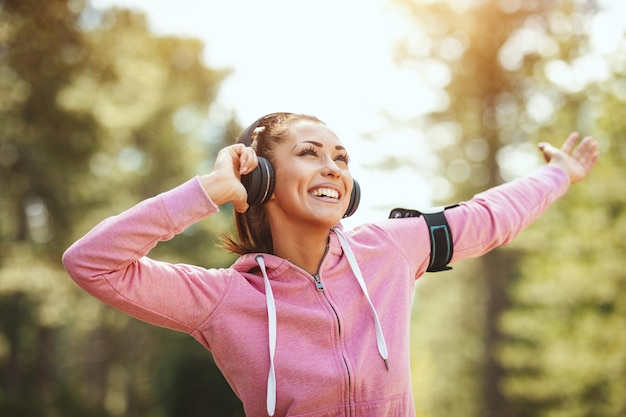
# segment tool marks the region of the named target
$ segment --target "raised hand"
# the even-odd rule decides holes
[[[220,205],[228,202],[232,203],[236,211],[242,213],[248,209],[247,197],[247,193],[240,179],[242,175],[249,173],[258,165],[258,159],[253,149],[242,144],[235,144],[221,149],[217,155],[213,170],[210,174],[200,177],[200,180],[206,192],[217,205]]]
[[[579,133],[573,132],[559,149],[546,142],[542,142],[538,146],[548,164],[556,166],[564,170],[569,176],[572,184],[579,182],[585,178],[591,171],[599,158],[598,145],[596,141],[590,136],[586,136],[581,141]]]

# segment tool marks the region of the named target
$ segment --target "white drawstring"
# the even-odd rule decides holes
[[[388,352],[386,343],[378,316],[375,308],[371,300],[364,280],[360,268],[343,232],[337,228],[332,229],[337,235],[341,245],[352,270],[360,286],[362,291],[370,306],[374,318],[378,350],[380,355],[384,361],[387,370],[389,370],[388,359]]]
[[[270,417],[274,415],[276,404],[276,379],[274,361],[276,342],[276,337],[277,323],[275,302],[272,289],[268,278],[263,256],[258,254],[255,259],[260,267],[264,279],[266,302],[268,317],[269,349],[270,363],[267,386],[267,397],[266,402],[267,412]],[[338,228],[333,229],[337,235],[344,253],[365,297],[369,304],[374,318],[378,351],[385,364],[387,370],[389,370],[388,359],[388,352],[386,343],[378,315],[369,295],[366,285],[354,254],[351,249],[343,233]]]
[[[276,342],[276,330],[277,326],[275,302],[272,290],[262,255],[257,255],[255,259],[260,267],[264,278],[266,301],[268,317],[269,346],[270,364],[267,386],[267,398],[266,400],[267,412],[270,417],[274,415],[276,403],[276,380],[274,362],[274,358]]]

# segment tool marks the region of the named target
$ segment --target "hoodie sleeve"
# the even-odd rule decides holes
[[[209,198],[196,177],[173,189],[143,201],[125,212],[104,220],[71,246],[63,255],[63,263],[68,273],[77,284],[92,295],[110,305],[143,321],[169,328],[190,333],[204,320],[219,301],[228,284],[229,272],[224,270],[211,270],[189,265],[175,265],[150,259],[147,254],[158,242],[169,240],[192,224],[218,211],[218,207]]]
[[[562,196],[567,190],[570,183],[569,178],[563,170],[546,164],[531,175],[493,188],[477,195],[469,201],[462,203],[457,207],[446,211],[446,217],[450,225],[454,244],[453,262],[466,258],[475,257],[482,255],[498,246],[510,243],[523,229],[527,227],[544,213],[556,199]]]
[[[481,256],[496,247],[511,242],[522,230],[528,226],[547,210],[553,202],[567,191],[570,182],[566,173],[558,168],[546,165],[537,170],[533,174],[493,188],[476,195],[469,201],[461,203],[456,207],[445,211],[445,215],[450,227],[454,245],[451,263],[468,258]],[[429,234],[424,218],[420,217],[397,219],[388,219],[377,224],[379,229],[374,228],[377,240],[389,243],[387,246],[410,262],[417,278],[425,272],[429,262],[430,252]]]

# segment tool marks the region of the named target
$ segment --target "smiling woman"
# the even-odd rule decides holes
[[[104,220],[65,252],[63,261],[72,279],[97,298],[143,321],[190,334],[212,353],[219,368],[243,404],[246,415],[321,417],[359,415],[369,417],[409,417],[415,415],[409,361],[409,332],[414,284],[427,270],[439,247],[430,237],[444,233],[451,244],[447,262],[479,256],[509,241],[544,212],[572,184],[585,178],[598,160],[597,143],[573,133],[559,150],[544,142],[539,146],[548,164],[529,176],[489,190],[438,215],[443,223],[434,225],[421,216],[386,219],[345,231],[340,220],[356,209],[352,192],[356,186],[348,167],[348,152],[336,134],[316,117],[290,113],[273,113],[257,120],[242,133],[242,142],[220,149],[212,171],[145,201],[116,216]],[[229,268],[215,269],[156,261],[147,256],[152,248],[219,210],[226,202],[235,206],[239,234],[226,240],[226,246],[242,256]],[[273,182],[268,200],[249,204],[250,189],[241,179],[267,167],[267,181]]]

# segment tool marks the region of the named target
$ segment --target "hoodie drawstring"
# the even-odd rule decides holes
[[[274,361],[276,342],[277,323],[275,302],[272,290],[265,266],[263,255],[257,255],[255,258],[262,272],[265,288],[266,303],[268,316],[269,350],[270,362],[270,367],[268,376],[266,405],[268,416],[274,416],[276,403],[276,379]],[[386,343],[378,315],[369,295],[366,285],[352,249],[349,245],[345,236],[341,230],[334,228],[332,230],[336,233],[354,275],[357,280],[364,295],[369,304],[374,319],[378,351],[385,364],[386,369],[389,370],[388,359],[388,352]]]
[[[270,417],[274,415],[276,403],[276,377],[275,373],[274,360],[276,341],[276,332],[277,324],[275,303],[273,293],[267,273],[263,257],[262,255],[257,255],[255,259],[260,267],[263,275],[265,287],[266,302],[268,317],[269,346],[270,366],[267,385],[267,397],[266,402],[267,412]]]
[[[363,277],[355,256],[343,232],[337,228],[331,229],[337,234],[342,248],[353,272],[360,286],[362,291],[370,306],[374,318],[377,342],[378,351],[385,364],[386,369],[389,370],[388,359],[388,352],[386,342],[383,334],[382,327],[375,308],[371,300]]]

